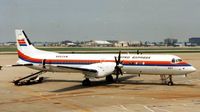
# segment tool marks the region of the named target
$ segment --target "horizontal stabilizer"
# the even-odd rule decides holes
[[[76,67],[62,66],[57,66],[58,68],[62,68],[71,69],[84,72],[88,72],[97,73],[98,71],[94,69],[84,68]]]
[[[28,66],[33,66],[33,64],[13,64],[15,65],[10,65],[0,66],[0,70],[2,70],[2,68],[13,67]]]
[[[1,66],[1,68],[6,67],[14,67],[27,66],[33,66],[33,64],[13,64],[15,65],[11,65]]]
[[[33,64],[15,64],[13,65],[7,65],[7,67],[13,67],[26,66],[33,66]]]

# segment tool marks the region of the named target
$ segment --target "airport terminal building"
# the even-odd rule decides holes
[[[189,43],[195,44],[199,46],[200,46],[200,37],[191,37],[193,38],[189,38]]]

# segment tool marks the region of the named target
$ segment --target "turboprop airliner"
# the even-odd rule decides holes
[[[197,70],[191,65],[184,61],[180,57],[173,55],[165,55],[161,54],[157,55],[143,54],[121,54],[121,51],[117,54],[61,54],[59,53],[40,50],[35,48],[23,30],[18,29],[14,32],[16,33],[17,49],[19,59],[16,64],[10,66],[25,66],[34,69],[38,70],[38,72],[30,75],[26,77],[14,81],[15,85],[21,85],[24,79],[29,78],[28,81],[38,79],[38,76],[46,72],[66,72],[66,75],[71,72],[74,73],[82,73],[85,78],[82,82],[82,86],[87,86],[91,85],[90,79],[95,78],[106,78],[106,81],[111,82],[118,82],[119,75],[128,74],[135,74],[160,75],[160,76],[164,83],[169,85],[173,85],[172,76],[177,75],[186,75]],[[116,79],[114,80],[112,75],[116,75]],[[44,79],[39,78],[40,81]]]

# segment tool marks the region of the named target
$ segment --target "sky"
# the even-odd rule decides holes
[[[55,42],[65,40],[70,40],[74,41],[81,40],[115,40],[138,41],[163,41],[164,38],[176,38],[181,41],[187,41],[191,37],[200,37],[200,0],[0,0],[0,42],[15,41],[14,29],[23,29],[32,41],[48,41]]]

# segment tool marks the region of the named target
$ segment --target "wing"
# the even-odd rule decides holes
[[[89,77],[93,78],[93,77],[97,78],[101,78],[106,76],[112,74],[115,70],[116,63],[114,62],[102,62],[100,63],[96,63],[88,65],[84,65],[79,67],[69,66],[68,65],[64,66],[57,65],[57,66],[55,67],[64,69],[69,70],[75,70],[76,72],[80,72],[84,74],[86,76],[84,77]]]
[[[66,69],[70,69],[75,70],[81,72],[87,72],[96,73],[99,72],[95,69],[93,69],[85,67],[78,67],[64,66],[57,66],[55,67]]]

